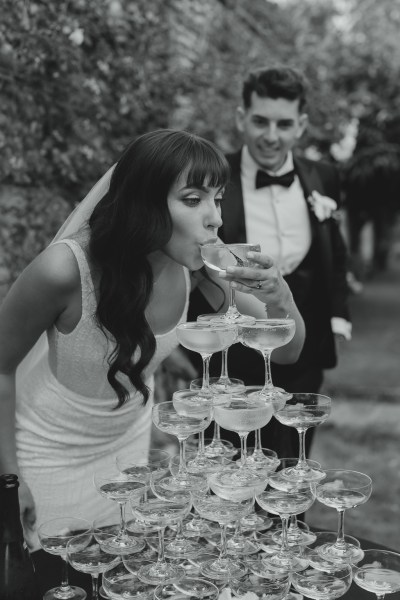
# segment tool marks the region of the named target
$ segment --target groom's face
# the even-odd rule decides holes
[[[247,146],[251,156],[260,168],[271,171],[277,171],[284,163],[289,152],[303,133],[307,123],[307,117],[306,113],[300,113],[298,100],[289,100],[282,98],[261,97],[253,91],[251,98],[251,105],[247,108],[239,107],[237,113],[237,126],[243,137],[243,141]]]

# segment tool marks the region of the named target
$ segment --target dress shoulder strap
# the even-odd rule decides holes
[[[62,243],[67,245],[75,256],[79,268],[82,292],[82,316],[92,315],[96,312],[97,304],[95,290],[89,265],[84,251],[78,242],[75,240],[66,238],[68,239],[57,240],[50,245],[60,244]]]

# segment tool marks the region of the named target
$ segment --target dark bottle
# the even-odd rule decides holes
[[[18,491],[19,486],[18,477],[12,474],[2,474],[0,478],[0,600],[41,600],[39,590],[32,561],[23,536],[23,531],[20,519]]]

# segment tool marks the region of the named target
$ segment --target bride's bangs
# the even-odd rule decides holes
[[[188,169],[187,176],[187,186],[199,188],[203,186],[218,188],[226,186],[229,178],[229,166],[223,154],[215,148],[207,143],[200,142],[193,145],[188,153],[187,160]]]

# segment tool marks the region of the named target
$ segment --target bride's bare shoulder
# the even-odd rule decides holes
[[[27,268],[26,270],[43,281],[63,289],[65,291],[72,290],[80,285],[80,275],[78,263],[72,250],[67,244],[60,243],[50,245],[37,256]]]

